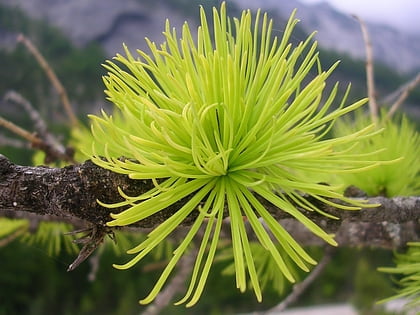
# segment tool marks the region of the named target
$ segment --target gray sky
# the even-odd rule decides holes
[[[300,0],[301,2],[310,3],[314,3],[323,1],[327,1],[333,6],[343,12],[355,14],[368,21],[380,22],[392,25],[406,31],[419,34],[420,32],[420,0],[351,0],[347,1],[343,0]]]

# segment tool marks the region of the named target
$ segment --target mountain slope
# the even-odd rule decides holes
[[[355,19],[348,15],[341,13],[325,2],[310,5],[301,3],[296,0],[281,1],[271,0],[232,0],[242,8],[251,8],[255,9],[259,8],[276,12],[280,16],[285,17],[289,16],[294,7],[298,9],[297,16],[301,21],[302,27],[309,33],[317,30],[316,38],[322,47],[335,50],[341,53],[347,54],[355,58],[364,58],[365,54],[365,50],[359,23]],[[413,72],[420,69],[420,36],[406,34],[391,27],[386,25],[371,23],[367,23],[367,25],[373,45],[373,51],[375,59],[401,72]]]
[[[163,40],[162,32],[164,28],[166,18],[170,17],[171,24],[178,28],[183,24],[185,17],[179,14],[163,1],[156,0],[152,2],[131,0],[76,0],[68,1],[46,0],[0,0],[0,5],[19,8],[32,18],[41,19],[58,28],[78,46],[84,46],[93,41],[100,43],[110,57],[122,51],[122,43],[126,43],[131,49],[147,49],[144,39],[147,35],[152,41],[160,42]]]
[[[77,0],[67,1],[45,0],[0,0],[0,4],[19,7],[31,17],[44,19],[61,30],[78,45],[84,45],[91,41],[99,42],[105,49],[110,56],[122,50],[121,45],[123,41],[130,47],[145,49],[144,36],[160,43],[165,19],[169,17],[173,26],[180,27],[186,18],[179,10],[174,9],[176,2],[157,0],[153,1],[127,0]],[[302,27],[309,33],[318,30],[316,37],[322,47],[335,50],[357,58],[364,58],[364,46],[358,22],[348,15],[342,14],[326,3],[321,3],[310,5],[301,3],[297,0],[280,1],[274,0],[229,0],[228,3],[233,3],[242,8],[270,10],[280,17],[287,18],[293,9],[297,8]],[[401,72],[413,72],[420,69],[420,36],[404,34],[388,26],[368,23],[368,27],[372,38],[375,59]],[[190,9],[198,12],[198,1],[191,1]],[[192,28],[195,28],[195,20],[189,18]],[[209,5],[218,1],[200,1]]]

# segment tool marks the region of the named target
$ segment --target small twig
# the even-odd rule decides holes
[[[103,241],[105,236],[111,233],[107,228],[100,226],[93,226],[87,230],[90,232],[85,236],[79,239],[74,240],[75,243],[79,243],[84,244],[83,248],[80,250],[79,254],[72,264],[70,264],[67,271],[72,271],[80,265],[84,261],[92,255],[92,254],[98,247]],[[78,230],[73,232],[67,233],[68,234],[76,234],[85,230]]]
[[[24,129],[7,120],[0,116],[0,126],[2,126],[28,141],[35,147],[41,147],[43,144],[43,140],[38,137]]]
[[[367,28],[363,20],[356,15],[352,16],[359,22],[361,29],[365,45],[366,55],[366,73],[368,94],[369,102],[369,106],[372,122],[376,124],[378,120],[378,105],[376,99],[376,94],[374,78],[374,71],[373,58],[372,45]]]
[[[101,247],[95,254],[90,257],[89,261],[91,268],[91,269],[88,275],[88,280],[91,282],[95,281],[99,268],[100,263],[100,259],[102,252],[100,249],[102,249]]]
[[[24,233],[25,233],[27,229],[23,227],[19,228],[15,231],[12,233],[1,239],[0,240],[0,247],[3,247],[7,245],[19,237]]]
[[[74,162],[72,157],[64,145],[63,146],[52,133],[48,131],[47,125],[38,112],[31,104],[31,103],[18,93],[14,91],[10,91],[6,93],[4,98],[6,102],[16,104],[24,108],[25,111],[27,111],[34,125],[37,135],[43,143],[41,145],[35,146],[45,151],[46,155],[46,163],[51,162],[60,159],[65,161]]]
[[[168,284],[157,296],[152,305],[151,303],[141,315],[157,315],[171,302],[173,297],[177,292],[181,291],[184,286],[185,281],[191,272],[194,265],[194,261],[196,257],[197,251],[196,249],[191,249],[190,252],[182,257],[179,263],[179,269],[176,274]]]
[[[58,93],[61,101],[67,114],[69,119],[72,126],[78,126],[78,120],[72,108],[65,89],[54,72],[45,59],[39,51],[28,38],[26,38],[23,34],[19,34],[17,40],[25,45],[25,46],[34,56],[44,71],[54,87]]]
[[[420,72],[415,78],[407,83],[404,87],[398,99],[395,101],[387,115],[387,119],[393,118],[392,117],[394,113],[395,113],[405,100],[408,96],[411,91],[419,84],[420,84]]]
[[[335,249],[328,247],[326,250],[322,259],[306,278],[301,282],[293,286],[293,290],[281,303],[267,311],[260,313],[261,315],[266,314],[278,314],[283,311],[291,304],[298,300],[298,299],[306,290],[318,277],[329,263],[333,255]]]
[[[55,147],[54,144],[51,144],[26,130],[22,128],[7,120],[0,116],[0,126],[2,126],[28,141],[34,148],[38,148],[46,153],[46,162],[51,162],[57,160],[68,161],[66,162],[76,163],[72,156],[66,150],[63,152]]]
[[[390,106],[397,100],[407,87],[417,80],[417,76],[419,76],[420,74],[419,72],[416,77],[413,78],[413,79],[402,84],[396,89],[392,92],[388,94],[380,100],[380,103],[384,104],[388,104]]]
[[[30,118],[34,125],[35,130],[40,136],[40,137],[44,138],[48,132],[47,130],[47,126],[45,122],[41,117],[37,110],[33,107],[31,103],[21,95],[14,91],[9,91],[4,95],[4,100],[8,103],[12,103],[16,104],[20,106],[28,113]]]
[[[7,146],[17,148],[23,148],[28,147],[28,144],[26,142],[19,140],[11,138],[9,138],[5,136],[0,134],[0,146]]]

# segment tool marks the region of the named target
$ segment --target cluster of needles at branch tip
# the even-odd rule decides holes
[[[373,126],[336,138],[328,138],[329,131],[337,118],[362,106],[365,99],[346,106],[347,92],[336,102],[338,83],[325,96],[325,82],[337,64],[325,71],[321,67],[312,35],[296,46],[288,41],[297,22],[294,11],[279,38],[272,36],[272,21],[258,11],[254,16],[248,9],[238,18],[228,18],[224,2],[219,9],[213,8],[212,30],[207,21],[206,11],[200,10],[201,23],[195,40],[186,22],[180,35],[167,21],[164,33],[165,41],[160,47],[148,40],[150,54],[139,50],[137,58],[124,46],[126,56],[119,55],[104,65],[108,72],[104,79],[107,97],[116,106],[112,115],[103,111],[101,116],[91,116],[94,141],[91,158],[97,165],[139,180],[152,180],[156,187],[139,196],[130,196],[119,190],[125,201],[115,204],[101,204],[107,208],[127,207],[125,211],[113,214],[109,226],[126,226],[158,213],[188,195],[188,201],[173,215],[150,232],[146,240],[127,252],[135,256],[126,264],[114,266],[120,269],[129,268],[144,258],[169,236],[193,211],[198,213],[186,236],[177,246],[150,294],[139,302],[148,304],[157,296],[182,256],[188,251],[193,240],[201,238],[186,295],[176,304],[194,305],[201,296],[218,248],[225,208],[231,218],[231,247],[237,286],[243,293],[249,283],[259,301],[263,300],[257,265],[246,229],[244,216],[263,249],[270,254],[280,273],[290,282],[295,282],[293,269],[297,267],[306,271],[316,263],[272,216],[259,200],[264,199],[300,222],[313,233],[332,245],[336,245],[334,238],[304,215],[301,210],[312,211],[331,217],[306,199],[304,195],[344,210],[353,210],[372,205],[346,198],[340,192],[341,187],[319,183],[319,175],[358,171],[377,166],[379,162],[371,160],[368,154],[359,156],[352,153],[352,144],[377,132]],[[332,202],[332,198],[341,200],[340,204]]]

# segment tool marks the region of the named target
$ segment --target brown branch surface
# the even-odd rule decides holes
[[[131,180],[127,176],[115,173],[97,166],[90,161],[62,168],[32,167],[16,165],[0,154],[0,215],[25,212],[52,216],[65,220],[78,219],[86,222],[93,226],[104,227],[106,223],[111,220],[110,214],[111,210],[103,207],[97,203],[97,199],[107,203],[115,203],[123,200],[116,187],[120,187],[127,195],[138,195],[147,191],[154,187],[152,181],[140,180]],[[343,211],[324,204],[316,205],[322,210],[337,216],[341,220],[332,220],[313,212],[301,211],[328,232],[335,233],[338,244],[345,245],[377,246],[391,248],[403,245],[408,241],[420,240],[420,197],[398,197],[389,199],[384,197],[369,198],[372,203],[381,203],[380,207],[362,209],[358,211]],[[274,217],[278,220],[303,244],[322,244],[319,239],[305,229],[302,225],[287,214],[269,203],[265,202],[266,207]],[[180,200],[175,204],[156,214],[135,224],[137,228],[152,228],[165,220],[178,210],[185,200]],[[197,213],[193,213],[183,224],[190,225]],[[124,209],[116,208],[111,212],[118,212]]]

